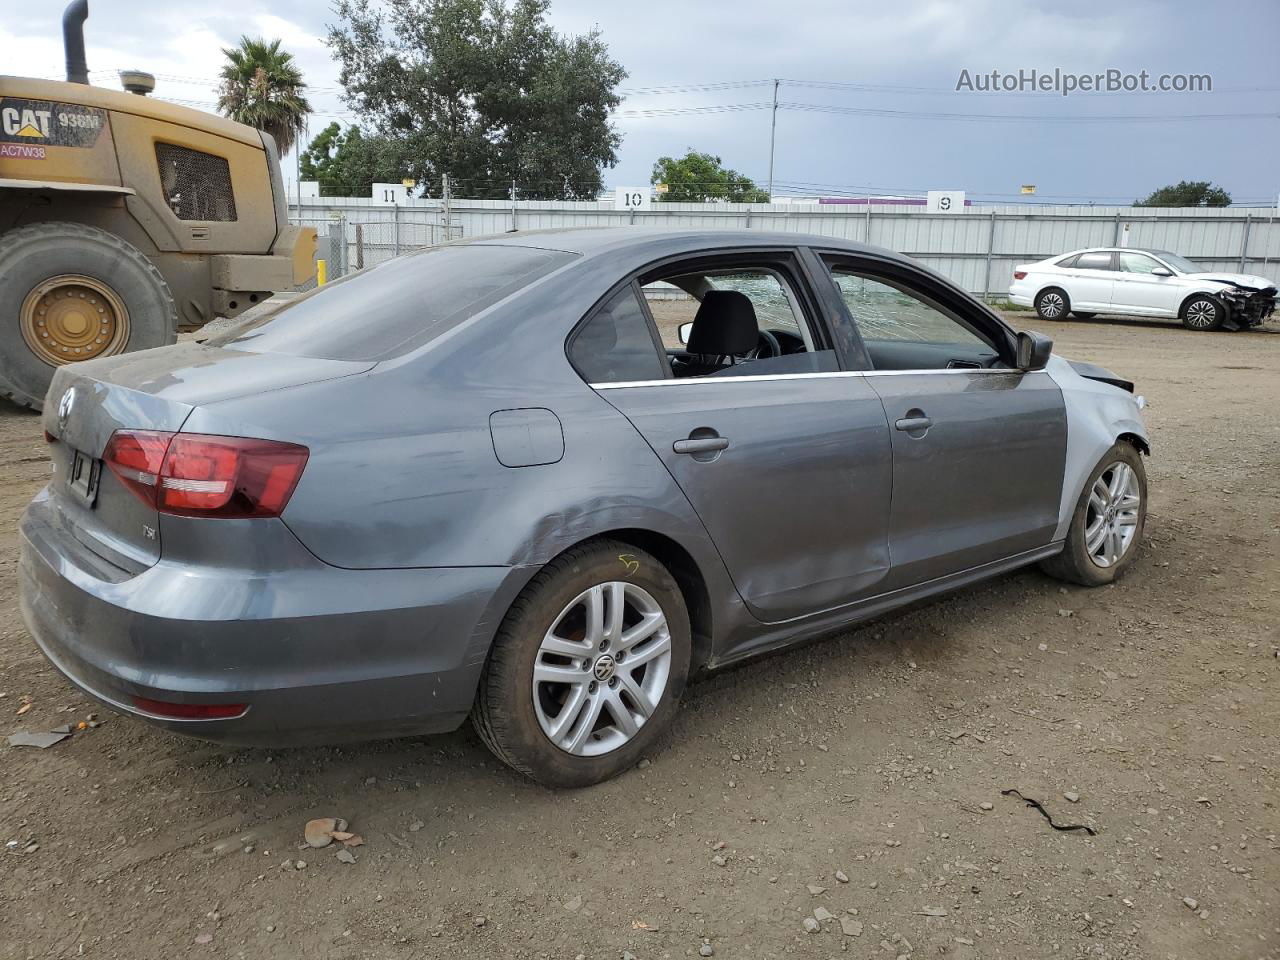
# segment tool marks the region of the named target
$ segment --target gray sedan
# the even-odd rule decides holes
[[[290,745],[451,730],[469,717],[500,759],[546,784],[575,787],[605,779],[633,764],[669,726],[688,678],[1030,563],[1078,584],[1109,584],[1133,562],[1145,523],[1147,434],[1132,384],[1103,369],[1054,356],[1046,337],[1011,331],[997,315],[946,280],[897,254],[828,238],[752,231],[683,232],[618,229],[515,234],[432,248],[362,271],[207,340],[59,367],[43,415],[55,475],[22,517],[21,604],[31,634],[52,664],[105,705],[185,734],[234,743]]]

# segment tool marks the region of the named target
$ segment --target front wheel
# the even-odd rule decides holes
[[[1183,324],[1189,329],[1197,331],[1211,331],[1219,329],[1225,320],[1225,310],[1222,304],[1214,298],[1207,295],[1198,295],[1186,303],[1183,308],[1182,317]]]
[[[498,759],[549,787],[582,787],[611,778],[635,763],[670,724],[687,680],[691,653],[690,621],[680,588],[662,564],[645,552],[618,541],[600,540],[571,549],[542,570],[516,600],[500,628],[482,678],[472,720],[477,731]]]
[[[1091,474],[1074,511],[1063,551],[1042,563],[1042,570],[1057,578],[1087,586],[1100,586],[1113,582],[1133,563],[1144,530],[1147,507],[1147,483],[1142,456],[1131,444],[1120,440],[1108,451]]]
[[[1058,288],[1047,288],[1039,293],[1034,300],[1034,306],[1038,315],[1042,320],[1053,321],[1065,320],[1070,309],[1069,299],[1065,291]]]

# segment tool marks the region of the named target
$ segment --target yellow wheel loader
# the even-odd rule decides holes
[[[0,396],[39,410],[56,365],[174,343],[179,331],[197,328],[214,318],[234,316],[277,291],[305,284],[315,273],[315,230],[288,224],[286,197],[276,144],[268,134],[221,117],[151,98],[154,80],[145,73],[123,73],[124,92],[89,86],[83,36],[88,0],[73,0],[62,17],[67,66],[66,82],[0,76]]]

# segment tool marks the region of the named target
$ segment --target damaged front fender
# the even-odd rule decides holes
[[[1229,329],[1244,329],[1265,323],[1273,314],[1276,306],[1277,287],[1269,286],[1260,288],[1234,283],[1219,290],[1216,294],[1226,307],[1227,313],[1223,326]]]

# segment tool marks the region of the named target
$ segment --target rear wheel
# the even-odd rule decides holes
[[[1075,509],[1062,553],[1043,562],[1042,570],[1057,578],[1089,586],[1105,585],[1120,577],[1133,561],[1144,530],[1147,505],[1147,482],[1141,454],[1129,443],[1120,441],[1108,451],[1091,474]]]
[[[1221,327],[1225,319],[1225,309],[1219,301],[1209,295],[1197,295],[1185,303],[1182,310],[1182,323],[1189,329],[1197,331],[1214,331]]]
[[[551,787],[582,787],[608,779],[635,763],[670,724],[688,676],[691,647],[689,619],[681,591],[667,570],[649,554],[621,542],[600,540],[569,550],[540,572],[516,600],[500,628],[483,675],[472,721],[487,746],[506,764]]]
[[[1044,320],[1055,321],[1065,320],[1070,309],[1069,299],[1065,291],[1052,287],[1039,292],[1034,301],[1034,306],[1039,317]]]
[[[173,343],[176,338],[176,310],[169,288],[155,266],[135,247],[107,231],[75,223],[47,222],[13,230],[0,237],[0,395],[39,410],[55,368],[63,364]]]

